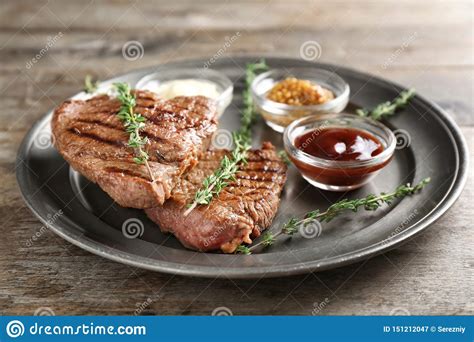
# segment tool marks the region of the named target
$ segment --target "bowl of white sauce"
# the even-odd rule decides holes
[[[232,100],[233,92],[233,84],[227,76],[220,72],[210,69],[184,69],[168,69],[152,73],[145,76],[138,81],[135,88],[138,89],[151,91],[166,99],[171,99],[177,96],[205,96],[216,101],[217,106],[218,116],[221,116]]]

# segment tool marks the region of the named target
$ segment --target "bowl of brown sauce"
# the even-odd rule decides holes
[[[379,171],[389,163],[392,158],[396,145],[396,139],[392,131],[380,122],[371,119],[350,114],[329,114],[325,115],[309,116],[296,120],[285,129],[284,140],[285,149],[289,157],[305,179],[312,185],[325,190],[334,191],[346,191],[359,188],[375,177]]]

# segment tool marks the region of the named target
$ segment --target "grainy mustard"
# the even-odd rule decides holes
[[[324,103],[334,98],[334,94],[329,90],[307,80],[298,79],[293,77],[289,77],[277,83],[267,94],[267,98],[275,102],[291,105],[315,105]]]

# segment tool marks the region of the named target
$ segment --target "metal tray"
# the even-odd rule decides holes
[[[350,213],[323,225],[322,234],[316,238],[305,238],[301,236],[279,239],[277,243],[263,252],[249,256],[214,253],[199,253],[185,249],[174,237],[163,233],[139,210],[119,207],[98,187],[71,169],[49,142],[51,111],[31,127],[19,150],[17,160],[17,179],[25,201],[38,218],[57,234],[72,243],[93,253],[116,261],[151,270],[183,275],[209,277],[248,278],[284,276],[333,268],[365,259],[395,247],[426,228],[447,211],[459,195],[466,180],[468,157],[466,143],[454,121],[436,105],[417,95],[405,109],[389,120],[388,125],[395,130],[405,130],[401,147],[396,151],[393,161],[368,185],[358,190],[346,193],[330,193],[312,187],[300,176],[294,167],[290,167],[288,180],[283,193],[280,208],[271,228],[275,232],[291,216],[297,216],[316,208],[323,209],[343,197],[354,198],[393,189],[401,183],[414,182],[431,175],[432,182],[420,193],[373,212]],[[356,107],[371,107],[378,103],[394,98],[403,88],[393,83],[356,71],[333,65],[312,63],[289,58],[266,58],[271,67],[317,66],[335,71],[349,83],[351,90],[349,110]],[[221,58],[211,67],[227,74],[234,83],[234,100],[220,120],[220,127],[230,130],[238,129],[245,64],[259,59],[250,57]],[[148,68],[128,73],[108,81],[125,81],[134,85],[143,75],[171,67],[202,67],[206,60],[193,60]],[[272,130],[260,119],[254,128],[254,145],[258,146],[261,141],[268,140],[281,148],[282,136]],[[142,224],[141,236],[132,239],[123,234],[122,227],[126,221]]]

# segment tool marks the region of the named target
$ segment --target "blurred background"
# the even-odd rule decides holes
[[[422,236],[385,256],[332,271],[279,280],[245,281],[191,279],[148,272],[104,260],[99,268],[87,269],[90,263],[97,263],[98,257],[81,250],[48,232],[30,249],[21,245],[40,225],[22,201],[15,182],[14,163],[17,149],[26,132],[44,113],[83,88],[84,76],[88,74],[104,79],[145,66],[193,58],[207,58],[250,54],[254,56],[284,56],[331,63],[368,72],[416,89],[418,93],[436,102],[454,117],[466,136],[472,152],[474,147],[473,106],[474,60],[473,1],[416,1],[398,0],[368,1],[193,1],[90,1],[2,0],[0,8],[0,168],[0,216],[4,217],[2,241],[0,245],[0,313],[32,314],[43,307],[57,314],[132,314],[142,306],[141,314],[210,314],[216,306],[224,305],[237,314],[472,314],[474,310],[472,302],[473,253],[465,253],[465,243],[472,250],[473,237],[464,234],[472,229],[470,201],[473,197],[472,176],[460,200],[440,222],[437,230],[429,230]]]
[[[207,58],[220,52],[224,56],[242,54],[300,57],[300,49],[306,41],[315,41],[321,46],[314,60],[333,63],[369,72],[415,88],[450,111],[455,112],[461,123],[469,123],[473,107],[473,1],[276,1],[87,1],[2,1],[0,13],[0,53],[3,71],[1,77],[2,96],[7,97],[5,114],[18,115],[7,110],[19,96],[24,102],[22,109],[29,110],[33,104],[38,115],[83,87],[84,74],[91,73],[102,79],[133,69],[177,60],[202,57]],[[122,51],[127,42],[138,41],[143,48],[137,58],[124,58]],[[238,31],[238,38],[225,46]]]

